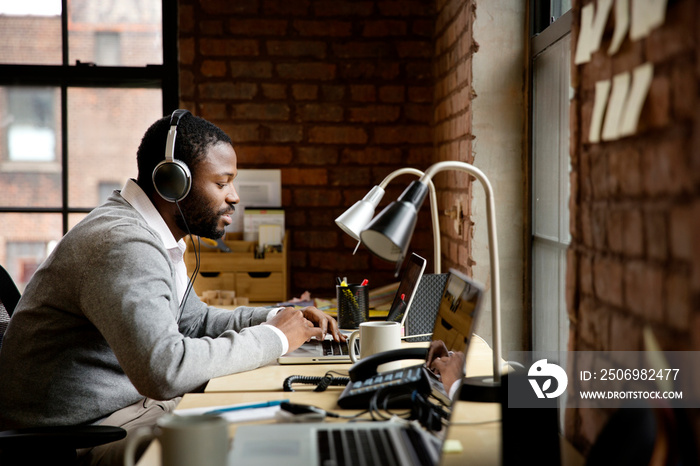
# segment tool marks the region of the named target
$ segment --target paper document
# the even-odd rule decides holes
[[[250,408],[220,413],[219,416],[223,417],[227,422],[232,423],[245,422],[263,420],[274,419],[277,412],[280,411],[280,405],[261,408]],[[200,408],[180,409],[176,409],[174,413],[178,415],[186,416],[191,415],[201,415],[219,409],[225,409],[230,407],[230,405],[224,406],[212,406]]]

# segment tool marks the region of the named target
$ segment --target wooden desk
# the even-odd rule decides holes
[[[458,402],[452,419],[456,424],[451,426],[448,432],[448,438],[459,440],[463,448],[462,452],[443,454],[442,466],[461,466],[465,464],[489,466],[500,464],[500,404]],[[293,392],[227,392],[196,394],[186,394],[178,407],[182,409],[284,399],[288,398],[295,403],[310,404],[331,411],[336,411],[338,393],[329,391],[323,392],[297,391]],[[139,462],[137,466],[160,466],[160,443],[153,442]],[[229,433],[233,436],[238,425],[231,423]],[[354,414],[360,412],[355,410],[343,410],[343,414]],[[466,422],[481,423],[472,425],[460,425]],[[496,422],[483,423],[490,420]]]
[[[295,387],[295,392],[283,392],[282,387],[283,380],[290,375],[323,376],[329,370],[346,373],[351,364],[331,364],[285,365],[273,364],[250,371],[231,375],[211,380],[203,394],[186,394],[177,409],[182,409],[284,399],[289,399],[293,402],[314,405],[329,411],[341,412],[336,403],[342,387],[330,387],[326,392],[313,392],[313,385]],[[482,465],[487,466],[500,464],[501,426],[500,422],[501,414],[500,404],[490,403],[457,402],[452,419],[453,423],[448,432],[448,438],[458,440],[462,446],[462,452],[443,455],[442,466],[462,465],[466,463],[477,466]],[[492,367],[491,350],[483,340],[477,337],[472,340],[466,362],[468,375],[490,375]],[[153,442],[139,462],[137,466],[160,466],[160,446],[158,442]],[[229,430],[232,436],[235,432],[237,425],[232,423]],[[359,412],[354,410],[342,410],[343,414],[353,414]],[[411,345],[425,345],[428,343],[410,344]]]
[[[280,365],[275,363],[251,371],[243,372],[217,378],[210,381],[205,389],[206,393],[224,392],[273,391],[281,391],[284,380],[290,375],[323,376],[329,371],[334,371],[345,375],[352,364],[319,364],[297,365]],[[492,375],[492,353],[490,348],[484,340],[475,336],[472,340],[467,354],[466,369],[467,376]],[[421,343],[403,343],[404,347],[415,346],[427,346],[427,342]],[[418,363],[414,360],[407,360],[405,365],[414,365]],[[329,387],[329,390],[342,390],[342,387]],[[312,390],[313,386],[309,385],[307,389]],[[305,390],[300,384],[299,389]]]

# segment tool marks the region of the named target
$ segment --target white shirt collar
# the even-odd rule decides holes
[[[128,179],[121,192],[122,197],[138,211],[142,216],[150,227],[154,229],[159,234],[166,249],[170,250],[178,248],[183,254],[186,248],[186,245],[183,239],[176,241],[172,233],[162,217],[149,198],[133,179]]]

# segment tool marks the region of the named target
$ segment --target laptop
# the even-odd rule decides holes
[[[430,466],[439,465],[452,413],[452,404],[458,395],[462,379],[458,379],[453,398],[448,399],[449,404],[437,408],[443,421],[441,430],[431,432],[414,421],[388,421],[374,422],[243,425],[237,428],[229,455],[228,465],[242,464],[257,466],[280,464],[285,466],[330,465],[338,466],[349,465]],[[434,338],[440,338],[452,350],[463,348],[465,358],[483,291],[480,287],[463,275],[451,270],[445,288],[435,325]]]
[[[448,356],[447,352],[461,352],[466,358],[466,351],[473,332],[483,297],[483,287],[454,269],[449,272],[441,296],[438,310],[435,316],[429,348],[434,348],[425,356],[422,364],[377,373],[377,364],[387,363],[387,358],[376,357],[358,362],[349,370],[350,380],[338,399],[338,405],[343,408],[366,409],[371,406],[385,406],[401,408],[411,407],[414,392],[432,397],[446,405],[451,405],[449,394],[454,380],[460,380],[465,375],[444,367],[444,377],[436,374],[431,367],[434,360],[439,357],[444,359],[436,362],[438,366],[452,362],[458,365],[459,361]],[[449,387],[443,386],[443,380],[448,383]]]
[[[335,342],[329,334],[324,341],[313,340],[304,343],[297,349],[278,358],[278,364],[317,364],[340,363],[350,363],[349,348],[347,342]],[[388,320],[395,320],[404,323],[424,271],[426,264],[426,260],[417,254],[413,253],[405,265],[401,275],[400,283],[388,314]],[[359,355],[359,346],[355,352]],[[356,344],[359,345],[359,339]]]

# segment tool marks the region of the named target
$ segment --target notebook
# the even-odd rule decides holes
[[[328,335],[324,341],[313,340],[303,344],[297,349],[278,358],[279,364],[307,364],[350,363],[349,348],[347,342],[336,342]],[[388,314],[388,319],[395,319],[403,324],[408,313],[426,265],[426,260],[414,253],[404,267],[402,272],[398,289]],[[356,354],[359,354],[359,347],[356,347]],[[359,345],[359,341],[355,344]]]
[[[436,432],[431,432],[414,422],[396,421],[337,423],[324,423],[245,425],[238,427],[232,443],[228,465],[243,464],[254,466],[281,464],[285,466],[330,465],[339,466],[348,465],[431,466],[439,464],[448,429],[454,398],[450,398],[448,405],[442,407],[443,428]],[[483,289],[464,276],[451,269],[445,288],[434,330],[434,338],[442,338],[449,349],[463,348],[466,355]],[[459,385],[454,391],[456,399],[459,390]]]

